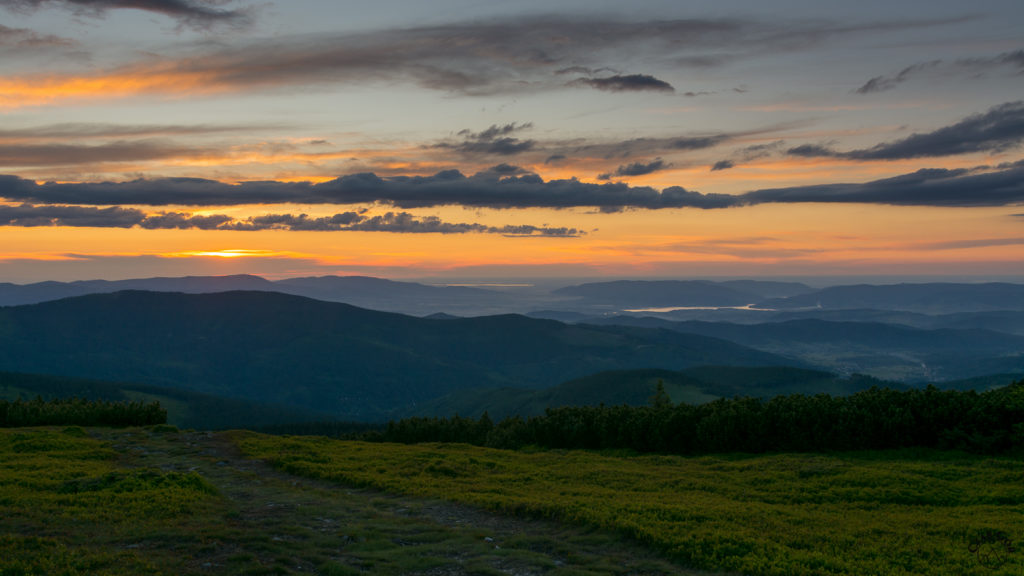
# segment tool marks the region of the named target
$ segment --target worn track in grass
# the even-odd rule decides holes
[[[222,499],[224,510],[210,511],[212,520],[191,529],[190,538],[182,540],[173,530],[140,536],[139,541],[121,544],[149,557],[179,564],[176,568],[190,574],[326,574],[520,575],[705,574],[680,568],[649,550],[606,533],[544,521],[505,517],[445,501],[431,501],[342,486],[292,476],[241,455],[226,433],[174,431],[160,427],[151,429],[117,430],[91,429],[92,435],[107,442],[120,454],[120,464],[127,467],[147,467],[170,471],[195,471],[216,487]]]

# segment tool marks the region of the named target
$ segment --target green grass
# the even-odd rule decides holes
[[[314,574],[403,576],[417,574],[542,574],[564,576],[591,574],[664,576],[680,573],[679,568],[641,547],[628,545],[614,534],[569,528],[558,524],[518,521],[463,506],[366,490],[345,489],[276,471],[262,462],[241,457],[231,442],[222,435],[161,425],[143,428],[116,429],[67,427],[0,429],[0,576],[51,575],[190,575]]]
[[[196,474],[169,473],[148,469],[123,470],[115,464],[116,453],[109,447],[87,436],[81,427],[70,427],[62,429],[32,429],[0,430],[0,507],[3,511],[0,534],[0,576],[39,574],[126,574],[151,574],[157,572],[149,560],[121,544],[147,532],[152,526],[174,523],[194,516],[209,502],[217,498],[211,486]]]
[[[725,455],[698,457],[608,455],[579,451],[504,451],[461,445],[430,444],[420,445],[372,444],[313,438],[280,438],[240,432],[234,437],[243,451],[293,474],[426,497],[454,499],[504,513],[563,520],[629,536],[664,552],[684,565],[762,575],[980,575],[1015,576],[1024,573],[1021,550],[1024,533],[1024,466],[1018,458],[984,457],[953,452],[901,451],[830,454]]]

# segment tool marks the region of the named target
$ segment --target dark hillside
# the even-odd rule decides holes
[[[334,414],[338,418],[380,419],[404,405],[421,402],[459,389],[510,386],[540,388],[602,370],[642,368],[680,369],[703,364],[786,365],[794,362],[713,338],[645,328],[578,326],[511,315],[460,319],[430,320],[269,292],[231,292],[197,295],[127,291],[0,309],[0,370],[46,373],[187,388],[204,393],[298,406]]]

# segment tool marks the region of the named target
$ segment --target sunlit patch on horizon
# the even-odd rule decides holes
[[[268,250],[254,249],[224,249],[226,250],[204,251],[190,251],[161,254],[160,256],[172,258],[206,257],[229,258],[270,257],[294,257],[299,255],[294,253]]]

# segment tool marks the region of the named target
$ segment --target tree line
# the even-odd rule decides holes
[[[721,452],[746,452],[868,450],[920,447],[988,452],[1002,452],[1024,448],[1024,380],[1005,387],[979,393],[975,391],[940,390],[933,386],[922,389],[896,390],[876,387],[847,396],[793,394],[764,399],[747,397],[723,398],[703,405],[672,404],[660,384],[650,406],[561,407],[548,409],[543,416],[528,418],[512,417],[493,423],[486,413],[480,418],[412,418],[389,422],[384,431],[361,434],[361,439],[406,443],[433,442],[459,442],[491,447],[516,449],[528,446],[567,449],[616,449],[688,455]]]
[[[0,400],[0,428],[54,425],[67,425],[113,427],[142,426],[167,423],[167,413],[158,402],[117,402],[69,398],[45,400],[38,397],[31,400],[20,399],[12,401]]]

